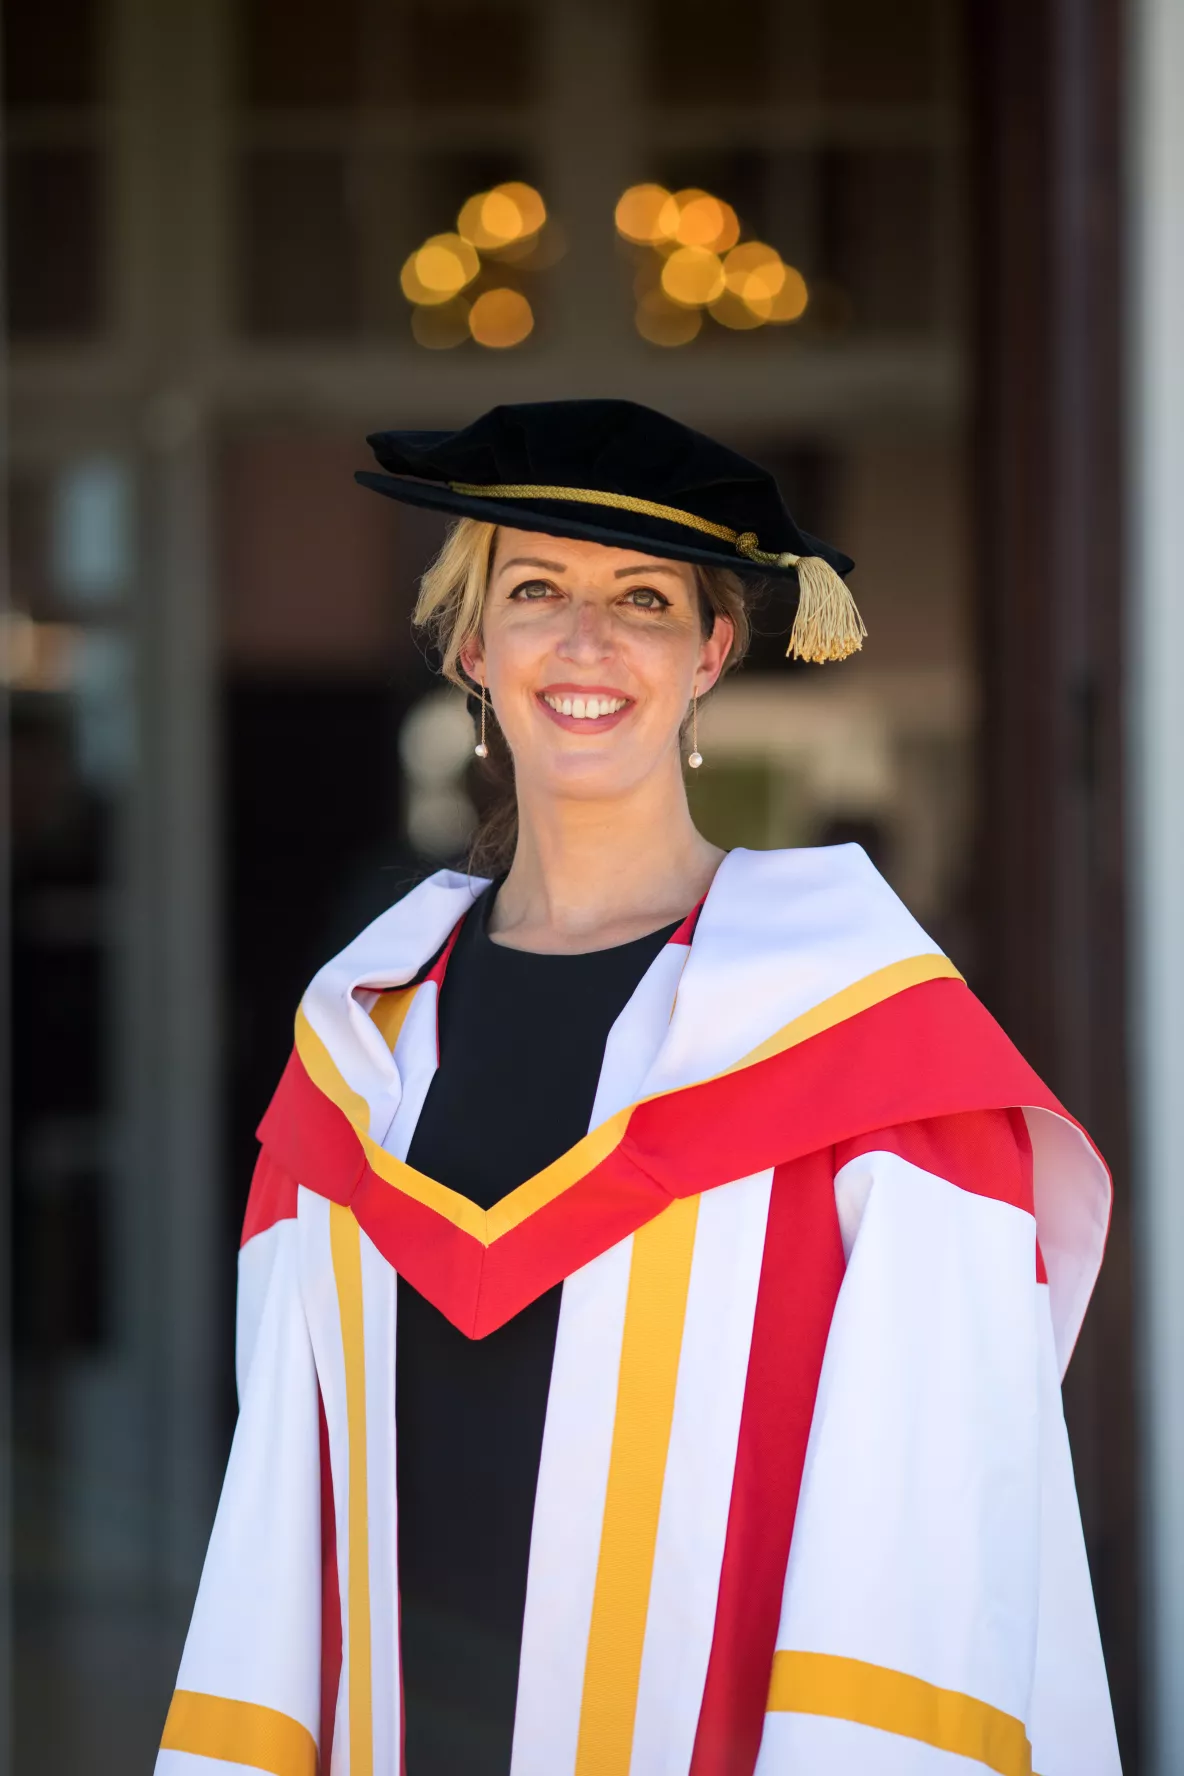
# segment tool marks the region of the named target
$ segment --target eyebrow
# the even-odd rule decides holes
[[[537,558],[525,558],[519,557],[507,560],[498,564],[498,572],[503,571],[512,567],[534,567],[553,572],[561,573],[565,571],[565,564],[558,563]]]
[[[633,574],[643,574],[647,575],[660,574],[668,574],[681,578],[680,570],[676,567],[656,564],[639,565],[616,570],[614,577],[618,579]]]
[[[533,567],[556,573],[565,573],[566,564],[529,557],[515,557],[499,563],[497,571],[501,572],[514,567]],[[675,577],[681,577],[678,567],[661,564],[639,565],[625,567],[615,571],[614,578],[620,578],[638,574],[669,574]]]

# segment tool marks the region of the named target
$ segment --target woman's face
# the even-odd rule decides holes
[[[653,773],[677,766],[680,727],[693,695],[708,691],[720,673],[732,639],[732,623],[717,615],[710,637],[702,633],[698,591],[692,566],[630,550],[505,528],[497,532],[480,637],[460,654],[467,674],[487,686],[494,712],[512,752],[519,789],[592,799],[625,795]]]

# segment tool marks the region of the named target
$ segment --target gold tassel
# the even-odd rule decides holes
[[[736,550],[754,562],[798,570],[799,602],[786,655],[814,663],[842,660],[860,649],[868,633],[845,581],[821,556],[800,557],[790,552],[778,554],[761,551],[754,532],[744,532],[736,538]]]
[[[815,556],[799,557],[788,555],[781,558],[783,564],[796,567],[799,585],[799,600],[787,653],[794,658],[816,663],[843,660],[862,648],[867,631],[853,598],[843,579],[823,558]]]

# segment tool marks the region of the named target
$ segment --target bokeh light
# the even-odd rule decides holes
[[[450,349],[470,338],[493,350],[519,345],[534,329],[534,315],[528,298],[517,289],[501,286],[462,296],[480,275],[484,256],[533,270],[554,262],[564,251],[563,235],[549,219],[544,201],[537,189],[521,181],[508,181],[470,197],[460,209],[456,232],[433,235],[408,257],[401,270],[401,288],[412,306],[411,331],[418,344],[430,350]]]
[[[780,289],[771,299],[767,319],[774,323],[790,323],[796,321],[805,313],[809,300],[809,293],[805,280],[800,272],[792,266],[785,266],[785,277]]]
[[[636,327],[642,336],[660,345],[688,343],[701,330],[703,309],[724,329],[749,332],[769,323],[794,322],[805,312],[810,297],[802,274],[784,262],[776,248],[761,240],[740,241],[742,225],[734,207],[701,187],[686,187],[673,192],[653,181],[630,186],[616,202],[615,221],[618,235],[642,251],[635,256]]]
[[[475,248],[486,251],[498,249],[517,239],[521,229],[521,218],[517,207],[510,198],[496,191],[476,193],[466,201],[457,218],[457,231]]]
[[[517,181],[509,181],[496,188],[499,193],[508,198],[517,206],[521,219],[521,236],[528,236],[538,233],[547,221],[547,211],[540,193],[528,184]]]
[[[519,292],[506,286],[484,291],[473,303],[468,318],[470,334],[480,345],[494,349],[506,349],[522,343],[533,330],[534,318],[529,301]]]
[[[673,231],[674,238],[682,245],[703,247],[719,253],[734,247],[739,237],[740,225],[733,207],[704,191],[694,188],[678,192],[671,201],[677,207]],[[671,220],[664,210],[661,215],[664,222]]]
[[[655,245],[659,242],[671,238],[671,233],[663,232],[662,219],[671,220],[667,207],[673,202],[670,192],[663,186],[652,183],[644,183],[628,188],[618,201],[615,212],[615,224],[622,237],[636,245]],[[673,215],[673,224],[677,227],[677,208]]]
[[[411,331],[418,344],[430,350],[451,349],[465,342],[470,336],[470,303],[461,295],[444,304],[415,306],[411,316]]]
[[[689,306],[704,306],[719,297],[726,287],[724,268],[719,256],[706,248],[690,246],[676,248],[662,267],[661,286],[667,297],[674,302]]]
[[[671,302],[659,289],[652,289],[641,295],[636,308],[635,323],[639,334],[649,342],[664,347],[675,347],[687,344],[697,336],[702,327],[702,314],[698,308],[680,306]]]
[[[787,272],[778,250],[760,241],[750,241],[735,247],[728,253],[724,262],[725,275],[728,288],[732,293],[747,301],[755,302],[772,298],[781,288]]]
[[[469,198],[462,207],[457,220],[458,234],[474,248],[486,252],[495,252],[528,240],[539,233],[547,219],[546,208],[540,194],[532,187],[520,181],[510,181]]]
[[[435,305],[451,301],[476,276],[480,268],[480,261],[472,245],[458,234],[441,234],[432,237],[407,259],[401,272],[401,285],[407,300],[418,305]]]

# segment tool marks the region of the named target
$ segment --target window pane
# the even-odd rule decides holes
[[[936,261],[935,172],[932,154],[925,149],[880,150],[872,151],[835,151],[822,158],[822,209],[825,273],[851,301],[851,322],[860,329],[921,330],[934,326],[936,314]]]
[[[17,148],[10,151],[7,174],[7,294],[9,326],[14,337],[86,336],[97,331],[105,317],[101,251],[102,198],[100,158],[94,149],[81,148]]]
[[[539,34],[533,8],[512,4],[489,5],[467,0],[417,0],[411,8],[408,22],[412,77],[408,96],[420,106],[488,106],[501,108],[530,102],[535,92],[534,52]]]
[[[359,0],[335,0],[331,7],[320,0],[250,0],[241,9],[241,73],[243,98],[248,105],[261,107],[348,106],[356,99],[361,58],[359,54]]]
[[[56,0],[49,6],[41,0],[8,0],[3,10],[4,101],[13,108],[36,106],[87,106],[99,101],[99,48],[101,20],[98,0]]]
[[[357,326],[359,311],[357,234],[349,200],[347,162],[341,153],[314,151],[287,152],[251,151],[238,164],[240,312],[245,332],[262,337],[331,336],[350,334]]]
[[[822,36],[822,86],[825,100],[848,104],[916,104],[928,102],[934,95],[935,55],[934,0],[895,0],[888,6],[881,0],[827,0],[818,10]]]
[[[644,41],[646,83],[653,100],[665,105],[741,103],[769,98],[771,91],[772,41],[770,0],[733,0],[724,12],[714,0],[652,0],[646,11]]]

